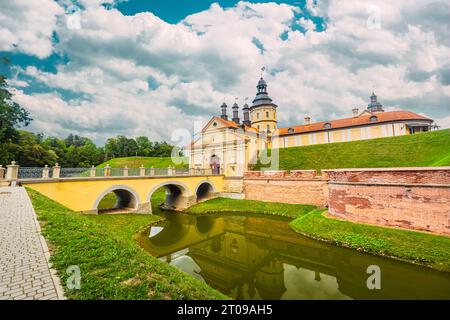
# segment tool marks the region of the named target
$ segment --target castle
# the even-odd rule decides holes
[[[244,104],[243,109],[243,122],[239,121],[239,105],[235,102],[232,107],[232,119],[228,119],[227,111],[228,107],[225,102],[221,106],[221,115],[212,117],[192,143],[188,152],[190,169],[207,169],[211,168],[228,176],[242,176],[249,166],[256,163],[261,151],[270,148],[274,149],[281,148],[338,142],[343,142],[404,135],[427,131],[437,128],[432,119],[406,110],[392,111],[384,111],[383,106],[373,92],[368,106],[362,110],[354,108],[352,117],[322,122],[311,122],[310,117],[305,117],[304,124],[282,128],[277,127],[277,106],[268,95],[266,80],[261,77],[256,87],[257,92],[251,106]]]

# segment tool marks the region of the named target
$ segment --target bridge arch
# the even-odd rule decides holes
[[[153,187],[149,193],[147,199],[148,202],[151,203],[151,198],[154,192],[160,188],[164,187],[166,191],[166,196],[164,206],[168,209],[178,210],[186,208],[189,204],[189,200],[191,196],[190,190],[188,186],[182,182],[173,180],[168,180],[170,181],[165,181],[158,184]]]
[[[141,202],[138,193],[134,190],[128,186],[124,185],[113,185],[101,193],[96,199],[93,206],[92,210],[98,212],[98,207],[101,201],[107,194],[112,192],[116,195],[117,201],[115,205],[114,204],[114,209],[118,209],[121,208],[126,209],[137,210]]]
[[[195,189],[196,202],[198,202],[212,198],[216,192],[216,189],[214,185],[211,181],[207,180],[201,180],[197,185]]]

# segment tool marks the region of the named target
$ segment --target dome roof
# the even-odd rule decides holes
[[[256,108],[256,107],[269,105],[272,106],[277,107],[272,101],[272,100],[269,96],[267,90],[267,84],[265,80],[261,77],[259,81],[258,82],[257,89],[257,93],[255,98],[250,109]]]

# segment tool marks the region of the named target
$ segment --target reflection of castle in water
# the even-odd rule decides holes
[[[141,240],[141,245],[154,255],[162,257],[169,262],[179,256],[189,257],[190,264],[196,266],[196,271],[188,271],[202,278],[211,286],[237,299],[267,299],[294,298],[287,288],[292,286],[305,287],[306,283],[295,284],[287,282],[287,269],[296,271],[307,277],[309,288],[324,290],[323,278],[334,279],[331,298],[345,298],[345,296],[361,299],[380,298],[450,298],[450,275],[386,259],[361,254],[354,251],[328,245],[302,237],[291,230],[284,219],[249,216],[224,216],[218,217],[208,216],[196,217],[178,213],[169,216],[162,230],[156,234]],[[366,268],[373,264],[380,266],[382,273],[382,290],[368,290],[366,284],[367,277]]]

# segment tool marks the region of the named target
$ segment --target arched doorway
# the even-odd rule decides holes
[[[114,186],[103,192],[96,200],[94,207],[99,214],[104,213],[114,213],[129,212],[138,209],[140,201],[136,192],[130,188],[125,186]]]
[[[215,191],[213,185],[210,183],[206,181],[199,184],[196,190],[196,201],[198,202],[213,198],[213,196]]]
[[[220,157],[215,154],[212,154],[209,160],[209,164],[212,171],[212,174],[220,174]]]
[[[186,208],[189,196],[189,189],[184,184],[177,182],[173,182],[169,181],[158,185],[153,188],[149,194],[148,199],[151,204],[153,210],[160,208],[164,210],[181,210]]]

